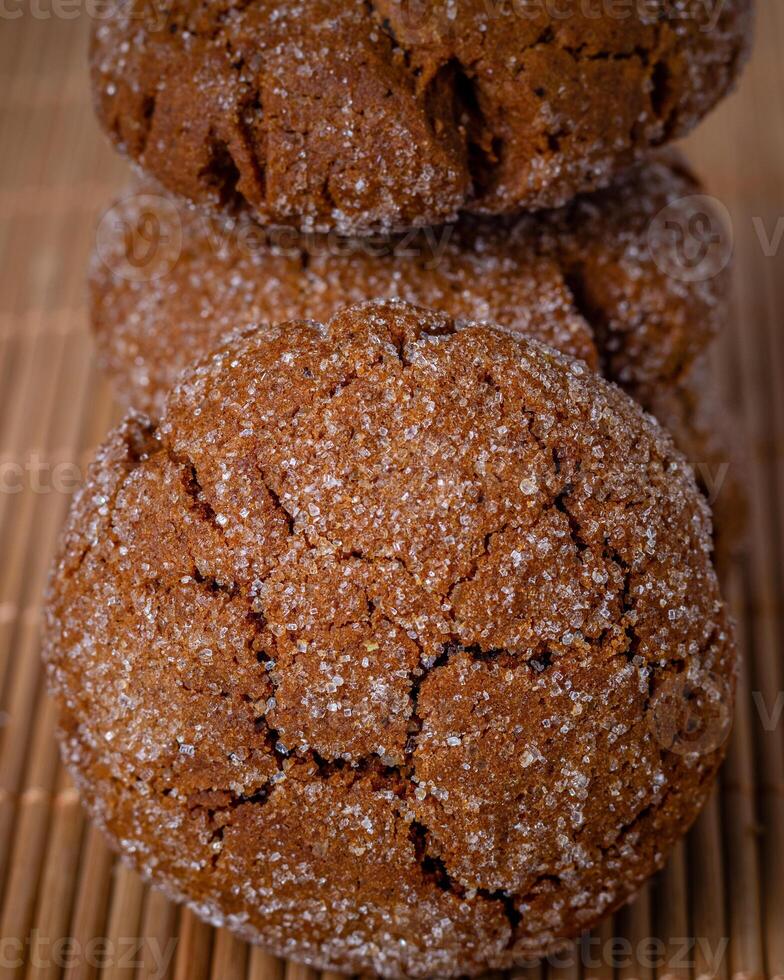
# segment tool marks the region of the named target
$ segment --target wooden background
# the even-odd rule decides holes
[[[143,978],[309,980],[313,971],[273,959],[199,923],[188,913],[173,907],[114,862],[101,839],[87,824],[59,762],[53,738],[53,712],[42,687],[38,651],[41,590],[77,471],[118,414],[96,372],[86,327],[84,276],[96,220],[127,176],[126,165],[111,153],[91,117],[84,56],[88,23],[83,0],[6,0],[0,7],[0,477],[0,869],[0,977]],[[692,160],[733,217],[737,279],[734,326],[717,351],[716,372],[741,419],[747,459],[741,473],[751,504],[749,547],[725,582],[746,656],[732,749],[718,789],[699,823],[663,874],[637,899],[567,961],[522,971],[526,976],[581,977],[784,977],[784,696],[782,688],[784,505],[784,1],[759,0],[758,47],[738,93],[721,107],[686,145]]]

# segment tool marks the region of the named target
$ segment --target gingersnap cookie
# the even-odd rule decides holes
[[[169,398],[159,426],[131,415],[101,449],[72,512],[47,597],[45,653],[51,689],[60,706],[62,749],[93,817],[136,869],[205,918],[283,955],[323,968],[393,977],[458,976],[509,966],[556,947],[626,900],[664,859],[699,811],[721,758],[732,707],[736,653],[710,558],[710,517],[688,466],[663,430],[625,394],[576,362],[539,343],[402,304],[367,304],[338,313],[326,324],[295,322],[235,337],[189,373]]]
[[[557,4],[471,0],[316,0],[295,4],[257,0],[247,3],[172,0],[163,6],[131,0],[95,22],[91,48],[93,91],[99,119],[117,146],[171,190],[212,208],[242,200],[263,223],[357,234],[371,229],[435,224],[453,219],[460,210],[495,214],[560,206],[580,192],[603,186],[646,151],[684,135],[726,94],[739,73],[749,46],[752,0],[727,0],[714,6],[699,0],[648,0],[611,10],[573,0]]]
[[[697,181],[677,158],[666,156],[634,169],[609,190],[581,197],[564,209],[508,221],[465,218],[456,224],[395,236],[352,240],[263,229],[247,216],[224,220],[179,205],[151,183],[138,185],[109,211],[100,224],[90,277],[91,319],[101,360],[121,399],[154,417],[160,414],[165,396],[186,366],[215,347],[228,331],[251,324],[302,318],[324,321],[344,306],[372,299],[398,298],[467,319],[497,323],[517,333],[525,333],[601,369],[647,405],[658,391],[676,384],[724,323],[729,280],[729,255],[717,204],[704,196]],[[698,270],[682,267],[681,249],[699,255],[699,242],[689,240],[687,215],[681,212],[691,202],[699,202],[705,236],[719,243],[715,259],[707,251]],[[685,237],[669,233],[668,221],[686,229]]]

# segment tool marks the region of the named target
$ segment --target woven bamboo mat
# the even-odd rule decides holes
[[[0,978],[175,978],[179,980],[316,980],[312,970],[276,960],[198,922],[191,914],[172,906],[115,862],[99,835],[88,826],[58,758],[53,738],[53,713],[43,690],[38,655],[39,600],[55,541],[82,465],[118,414],[93,364],[84,308],[84,273],[96,219],[127,175],[126,166],[110,152],[91,117],[85,66],[87,4],[79,0],[6,3],[0,16],[0,524]],[[688,142],[692,160],[733,215],[737,279],[735,327],[716,350],[716,373],[742,421],[747,460],[742,474],[751,502],[749,547],[725,581],[746,656],[731,752],[712,802],[664,872],[628,907],[562,961],[523,971],[533,978],[588,978],[784,977],[784,713],[782,642],[784,638],[784,237],[784,3],[761,0],[757,52],[741,89]]]

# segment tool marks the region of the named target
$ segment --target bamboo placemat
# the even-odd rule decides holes
[[[38,648],[41,593],[55,542],[79,471],[118,413],[94,366],[84,310],[84,274],[96,220],[127,176],[127,168],[108,148],[91,117],[85,65],[88,5],[80,0],[31,0],[4,6],[0,15],[0,548],[0,949],[0,978],[174,978],[178,980],[317,980],[314,971],[268,957],[172,906],[115,861],[100,837],[86,822],[54,746],[52,709],[43,690]],[[747,458],[741,474],[750,502],[749,548],[725,578],[745,655],[735,733],[719,786],[703,816],[665,870],[635,901],[559,962],[524,970],[526,978],[591,978],[784,977],[784,706],[782,652],[784,633],[784,155],[784,5],[778,0],[761,0],[757,51],[739,92],[716,112],[687,145],[693,161],[732,216],[736,246],[735,325],[716,350],[716,374],[741,420]]]

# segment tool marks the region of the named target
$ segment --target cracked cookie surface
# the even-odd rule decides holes
[[[716,6],[697,0],[656,0],[623,6],[619,14],[574,0],[557,5],[471,0],[309,0],[301,4],[267,0],[171,0],[163,6],[132,0],[96,22],[92,43],[93,91],[100,121],[119,147],[172,190],[212,207],[243,199],[264,223],[352,233],[446,222],[462,210],[495,213],[559,206],[580,192],[605,185],[645,151],[687,133],[731,87],[748,53],[752,0],[728,0]]]
[[[710,518],[687,465],[662,429],[625,395],[576,362],[536,342],[399,303],[352,307],[323,324],[298,322],[236,336],[190,373],[171,395],[159,425],[131,415],[102,448],[70,517],[48,595],[45,651],[50,684],[60,706],[63,752],[94,818],[136,868],[212,922],[225,924],[274,952],[326,968],[391,976],[455,976],[508,967],[578,934],[632,894],[697,816],[723,752],[734,689],[735,650],[710,558]]]

